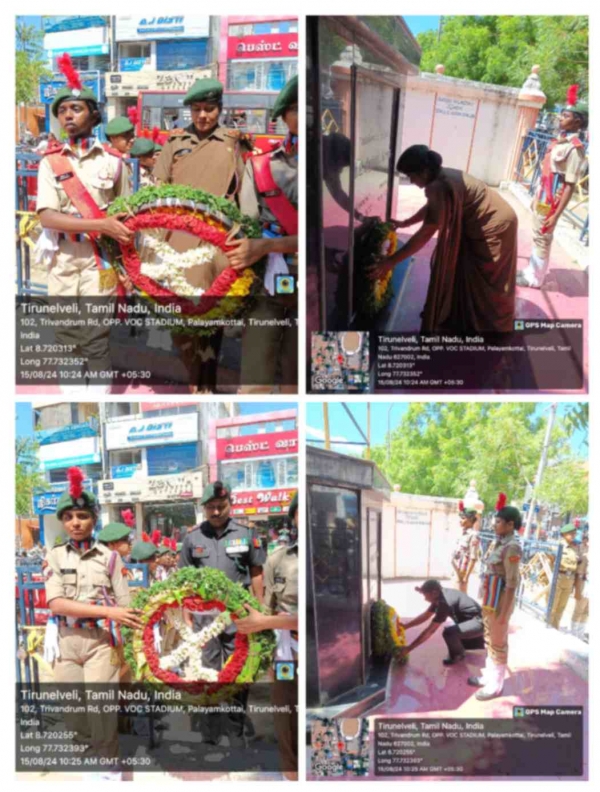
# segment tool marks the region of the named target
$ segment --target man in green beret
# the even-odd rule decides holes
[[[132,545],[131,538],[131,528],[122,523],[114,522],[106,525],[97,535],[97,540],[107,545],[110,550],[116,552],[124,559],[130,554]]]
[[[573,524],[563,525],[560,531],[561,537],[559,545],[561,552],[559,568],[549,624],[559,630],[562,617],[572,594],[584,571],[583,558],[579,547],[575,540],[577,530]]]
[[[78,298],[80,314],[85,320],[89,313],[86,303],[89,297],[110,297],[115,294],[118,282],[117,275],[97,242],[99,235],[106,235],[122,243],[130,243],[135,235],[116,217],[104,217],[105,208],[116,198],[130,193],[127,170],[124,166],[122,158],[102,144],[93,130],[101,121],[97,98],[91,90],[82,86],[68,55],[59,58],[59,66],[67,78],[67,86],[58,92],[51,106],[51,112],[58,120],[68,140],[48,148],[39,166],[36,209],[44,232],[36,248],[36,261],[48,269],[48,296]],[[73,386],[81,388],[87,382],[101,393],[110,391],[110,373],[112,369],[109,345],[110,327],[88,325],[74,329],[62,328],[56,330],[56,341],[75,346],[76,356],[85,362]]]
[[[517,274],[517,285],[533,288],[541,288],[546,277],[550,264],[550,253],[554,232],[559,219],[567,207],[583,174],[586,157],[585,145],[582,138],[588,126],[588,104],[577,99],[577,86],[571,86],[567,95],[567,103],[559,118],[559,136],[548,145],[542,166],[540,187],[533,203],[533,247],[528,266]]]
[[[135,138],[135,127],[127,117],[118,117],[111,120],[105,127],[105,134],[112,148],[118,151],[121,155],[126,156],[129,154]]]
[[[265,593],[264,604],[270,609],[271,615],[264,614],[246,605],[248,616],[237,622],[238,631],[246,635],[270,629],[277,630],[278,641],[275,658],[275,677],[272,687],[271,701],[276,709],[273,716],[280,757],[281,769],[287,780],[297,780],[297,750],[298,732],[296,706],[298,701],[297,676],[295,672],[298,658],[298,546],[296,540],[292,544],[276,548],[268,558],[264,569]],[[288,518],[296,537],[299,523],[298,514],[298,493],[296,492],[289,506]],[[292,679],[282,679],[278,677],[278,663],[286,663],[295,670]]]
[[[298,303],[297,298],[298,254],[298,80],[297,75],[286,84],[277,98],[273,111],[273,120],[281,117],[287,128],[287,134],[281,145],[273,151],[251,157],[246,164],[240,197],[240,207],[242,212],[261,223],[262,238],[238,240],[227,254],[233,269],[242,270],[267,257],[263,291],[245,325],[242,344],[241,393],[268,393],[274,391],[277,369],[281,369],[282,379],[279,391],[283,393],[295,393],[297,389],[297,329]]]
[[[157,571],[158,573],[159,561],[158,548],[153,543],[145,541],[138,541],[133,544],[130,557],[132,563],[144,564],[148,566],[148,585],[151,585],[158,580]]]
[[[52,646],[45,646],[45,654],[53,656],[54,682],[74,684],[118,683],[121,665],[120,624],[135,629],[141,628],[140,611],[130,607],[129,588],[123,573],[123,565],[119,555],[111,552],[105,545],[92,539],[97,516],[97,503],[94,494],[82,488],[83,474],[77,467],[68,470],[69,487],[58,500],[56,515],[69,539],[48,552],[45,586],[46,598],[58,633]],[[91,718],[78,717],[76,731],[81,742],[89,745],[93,755],[114,758],[117,754],[117,717],[107,716]]]

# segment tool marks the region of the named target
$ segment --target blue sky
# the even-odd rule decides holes
[[[363,439],[340,403],[332,402],[329,406],[329,425],[333,451],[347,454],[362,455],[365,445],[347,445],[341,442],[335,443],[335,440],[358,441]],[[392,431],[397,427],[408,407],[405,402],[373,402],[371,406],[371,445],[380,445],[385,443],[388,430],[388,414]],[[324,439],[323,404],[311,402],[306,405],[307,424],[306,431],[307,442],[323,449],[324,443],[318,441]],[[346,403],[358,423],[366,435],[367,417],[367,402],[351,402]],[[587,457],[587,447],[583,446],[584,432],[575,432],[571,442],[573,452]],[[538,405],[538,411],[543,412],[549,406],[545,403]],[[560,404],[558,411],[559,416],[564,413],[565,405]]]
[[[29,437],[33,436],[33,411],[30,403],[22,403],[18,402],[16,405],[16,437]]]
[[[437,30],[439,25],[440,16],[435,16],[432,15],[428,16],[402,16],[413,35],[415,36],[419,33],[429,30]]]

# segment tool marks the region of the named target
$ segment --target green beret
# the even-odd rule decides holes
[[[56,515],[57,519],[61,519],[63,512],[69,509],[86,509],[95,514],[97,507],[97,503],[93,494],[83,490],[81,494],[78,498],[74,499],[67,489],[61,496],[57,504]]]
[[[163,146],[157,143],[155,143],[154,146],[154,152],[160,152],[163,150]]]
[[[161,545],[157,550],[157,555],[162,556],[170,552],[170,548],[163,545]]]
[[[298,505],[298,493],[296,492],[290,504],[288,511],[288,515],[289,519],[293,519],[297,511]]]
[[[131,532],[131,528],[122,523],[115,522],[107,524],[99,533],[97,537],[98,541],[109,542],[118,541],[122,539],[128,538]]]
[[[129,133],[134,131],[134,126],[128,118],[122,117],[118,117],[111,120],[105,127],[105,133],[107,137]]]
[[[65,100],[81,100],[93,102],[97,106],[98,102],[97,98],[91,89],[84,87],[80,90],[72,89],[66,86],[58,91],[51,105],[51,111],[54,116],[58,118],[58,106]]]
[[[196,80],[187,93],[183,101],[183,105],[189,105],[195,102],[213,102],[220,103],[223,93],[223,85],[217,80],[210,78],[206,79],[200,79]]]
[[[568,524],[564,525],[560,530],[560,534],[563,535],[569,533],[573,533],[577,532],[577,528],[572,524]]]
[[[153,141],[148,138],[139,137],[134,140],[132,147],[129,152],[129,157],[135,157],[148,156],[153,154],[155,150],[155,145]]]
[[[283,115],[286,109],[292,105],[298,103],[298,76],[296,75],[287,82],[277,97],[273,108],[271,118],[274,122],[278,117]]]
[[[141,562],[152,559],[157,553],[157,548],[153,543],[141,541],[137,541],[133,546],[130,556],[131,560],[135,562]]]
[[[201,504],[204,505],[213,499],[229,497],[230,495],[230,488],[226,485],[222,484],[222,482],[215,482],[215,483],[207,485],[204,490],[202,495]]]

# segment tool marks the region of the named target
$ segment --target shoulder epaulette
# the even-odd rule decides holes
[[[175,138],[183,136],[185,134],[190,134],[185,130],[187,129],[183,129],[177,128],[178,129],[171,130],[169,134],[169,140],[171,140],[171,138]]]

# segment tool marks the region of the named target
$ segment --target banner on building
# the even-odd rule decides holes
[[[210,16],[175,16],[129,15],[127,16],[116,16],[115,29],[115,37],[117,42],[124,41],[149,40],[179,38],[205,38],[209,36]]]
[[[140,416],[129,419],[110,422],[106,424],[106,446],[107,450],[191,442],[198,440],[198,413],[189,413],[157,418],[144,418]]]
[[[213,77],[213,69],[209,68],[186,71],[135,71],[107,72],[105,82],[106,97],[137,97],[141,91],[160,91],[164,92],[173,91],[187,92],[196,80]]]
[[[234,438],[217,439],[217,459],[220,461],[235,460],[255,457],[292,454],[298,454],[298,438],[297,431],[288,431],[263,434],[238,436]]]
[[[98,500],[102,504],[129,503],[144,502],[193,500],[201,497],[203,488],[203,478],[201,472],[192,472],[165,476],[139,477],[105,480],[99,482]]]
[[[232,505],[231,512],[232,516],[259,514],[278,514],[287,513],[293,497],[297,489],[270,489],[255,491],[233,491],[231,495],[231,501]]]
[[[228,60],[242,59],[275,58],[298,57],[298,33],[284,33],[268,35],[252,35],[241,37],[228,37]]]

